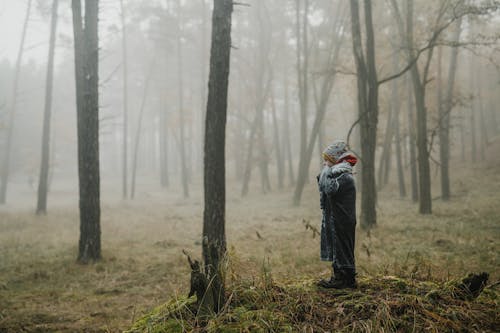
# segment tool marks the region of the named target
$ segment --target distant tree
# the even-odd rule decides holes
[[[441,198],[445,201],[450,199],[450,185],[449,170],[450,148],[450,115],[453,105],[452,106],[453,91],[457,67],[458,47],[454,47],[451,51],[448,73],[445,100],[438,98],[439,102],[439,118],[440,158],[441,180]],[[456,23],[452,38],[453,43],[458,44],[462,28],[462,17],[460,17]]]
[[[50,126],[52,102],[53,72],[54,72],[54,56],[57,22],[58,0],[54,0],[52,6],[51,23],[49,47],[46,83],[44,114],[43,124],[42,145],[41,153],[42,152],[38,190],[38,197],[36,213],[39,214],[45,214],[47,207],[48,178],[49,166],[50,142]]]
[[[17,106],[17,101],[18,87],[21,65],[24,52],[24,46],[27,28],[30,16],[32,0],[29,0],[27,6],[21,37],[21,40],[17,56],[15,71],[13,82],[12,98],[10,102],[10,107],[7,111],[8,113],[7,134],[4,153],[1,163],[2,163],[0,170],[0,204],[5,204],[6,202],[7,187],[8,183],[11,152],[14,123]]]
[[[354,57],[356,65],[357,75],[357,85],[358,119],[360,126],[361,148],[361,154],[362,158],[361,165],[361,225],[366,228],[372,227],[376,225],[376,207],[375,160],[375,154],[378,117],[378,93],[379,83],[377,80],[377,75],[375,63],[375,46],[372,13],[372,5],[370,0],[365,0],[364,5],[366,44],[363,51],[361,28],[361,24],[359,14],[360,13],[358,0],[350,0],[352,40]]]
[[[128,183],[128,167],[127,169],[128,161],[128,73],[127,38],[127,28],[125,18],[125,9],[123,4],[123,0],[120,0],[120,14],[122,29],[122,54],[123,85],[123,132],[122,155],[122,195],[123,199],[126,199],[128,195],[128,191],[127,187]]]
[[[98,0],[85,0],[85,15],[82,19],[81,0],[72,0],[75,58],[75,69],[77,116],[78,148],[79,196],[80,220],[80,233],[78,261],[84,263],[99,260],[101,256],[100,203],[99,141],[99,132],[98,75]]]
[[[203,240],[202,247],[206,273],[213,286],[214,300],[214,311],[218,312],[224,304],[225,298],[225,286],[224,275],[220,266],[224,258],[226,251],[225,224],[225,132],[227,112],[228,83],[230,60],[231,36],[231,19],[233,7],[233,0],[219,0],[214,2],[212,21],[212,29],[210,63],[205,133],[204,172],[204,201]]]
[[[330,19],[327,26],[330,31],[329,38],[326,44],[325,52],[326,56],[325,67],[322,71],[321,79],[321,86],[318,94],[314,94],[316,110],[312,127],[308,137],[305,141],[305,150],[300,160],[296,185],[293,200],[293,205],[299,205],[301,200],[301,196],[308,177],[310,164],[315,145],[316,140],[321,132],[322,123],[326,113],[328,104],[335,81],[336,77],[336,73],[333,69],[338,65],[338,60],[340,51],[343,44],[345,34],[344,32],[346,20],[344,19],[347,7],[340,1],[336,8],[336,15],[334,19]],[[307,89],[307,76],[299,76],[301,84],[305,90],[302,97],[306,99]],[[312,81],[314,92],[316,89],[315,81]],[[305,67],[308,61],[303,63]]]

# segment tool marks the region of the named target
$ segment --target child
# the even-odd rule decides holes
[[[333,270],[332,277],[328,280],[322,280],[317,284],[323,287],[339,289],[348,288],[356,288],[357,284],[355,278],[356,274],[354,252],[356,217],[355,203],[356,199],[356,192],[352,170],[358,159],[350,152],[346,143],[341,140],[336,140],[324,150],[323,155],[324,161],[323,168],[318,178],[318,184],[320,195],[320,204],[322,211],[321,244],[321,261],[332,261]]]

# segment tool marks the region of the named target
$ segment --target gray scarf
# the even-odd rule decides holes
[[[330,175],[334,178],[336,178],[342,174],[347,173],[353,174],[352,173],[353,168],[349,162],[346,161],[336,164],[331,167],[325,166],[322,170],[319,177],[318,186],[320,192],[325,192],[329,184],[328,179]]]

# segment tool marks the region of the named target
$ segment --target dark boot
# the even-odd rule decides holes
[[[317,284],[318,284],[318,286],[326,288],[332,288],[331,285],[337,284],[340,279],[340,274],[338,270],[338,269],[333,268],[331,278],[327,280],[325,279],[320,280]]]
[[[349,270],[340,270],[334,275],[336,276],[328,281],[323,280],[318,283],[318,285],[324,288],[342,289],[349,288],[356,288],[357,284],[355,279],[355,275],[356,275],[353,271]]]

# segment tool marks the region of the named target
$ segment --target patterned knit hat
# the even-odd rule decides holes
[[[324,150],[322,154],[324,159],[329,161],[334,164],[338,162],[349,150],[349,148],[346,143],[342,140],[336,140]]]

